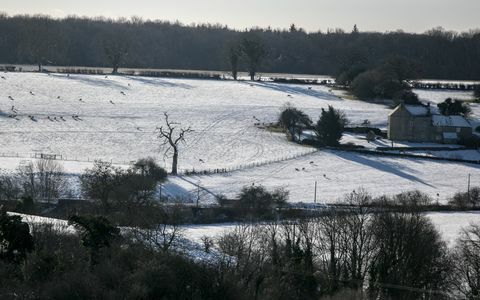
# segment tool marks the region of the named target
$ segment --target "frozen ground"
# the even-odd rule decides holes
[[[344,110],[351,119],[358,122],[368,119],[375,125],[385,125],[388,107],[356,101],[343,100],[328,92],[327,88],[319,86],[312,87],[269,83],[256,83],[225,81],[168,79],[119,76],[100,76],[26,73],[5,73],[0,81],[0,137],[2,145],[0,153],[28,157],[35,152],[61,155],[65,158],[86,161],[101,159],[122,163],[127,163],[141,157],[154,156],[162,160],[164,152],[160,151],[155,129],[162,124],[163,112],[168,112],[172,121],[181,122],[183,126],[191,126],[194,131],[187,139],[180,156],[180,169],[234,168],[241,165],[268,161],[289,156],[301,155],[311,150],[287,142],[283,135],[259,129],[253,124],[275,121],[282,106],[288,101],[306,111],[314,120],[319,116],[321,108],[330,104]],[[18,120],[7,117],[14,113]],[[73,115],[78,115],[80,120],[73,120]]]

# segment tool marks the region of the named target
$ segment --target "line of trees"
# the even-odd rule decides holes
[[[362,189],[344,196],[344,208],[330,210],[317,217],[303,220],[275,221],[240,225],[215,239],[202,236],[203,247],[193,248],[160,219],[155,228],[147,229],[129,228],[119,229],[103,216],[72,215],[67,222],[77,230],[67,233],[58,226],[23,222],[20,216],[8,214],[0,209],[0,298],[5,299],[31,298],[36,299],[361,299],[477,299],[480,295],[479,243],[480,239],[480,224],[473,224],[463,229],[453,246],[449,248],[429,218],[418,211],[419,205],[429,198],[418,192],[374,199]],[[398,204],[394,209],[375,210],[371,205],[375,200]],[[266,194],[257,188],[249,191],[262,197]],[[192,253],[209,259],[191,260]]]
[[[0,63],[18,63],[42,65],[47,64],[74,66],[112,67],[115,72],[120,67],[213,70],[230,70],[259,71],[256,66],[256,55],[244,60],[238,60],[239,54],[231,50],[231,46],[254,34],[261,42],[262,72],[306,73],[338,75],[356,64],[358,68],[374,68],[393,55],[405,57],[419,65],[420,77],[442,79],[480,79],[480,33],[476,31],[457,33],[436,28],[421,34],[412,34],[399,31],[383,33],[373,32],[363,32],[357,27],[351,32],[336,30],[308,33],[296,26],[291,26],[290,30],[252,29],[247,32],[231,30],[225,26],[204,24],[187,26],[177,23],[147,20],[136,17],[129,19],[82,18],[73,16],[62,19],[53,19],[46,16],[10,16],[0,13]],[[247,53],[259,45],[243,42],[241,48]]]
[[[367,193],[361,190],[345,196],[344,202],[350,206],[327,212],[323,215],[309,220],[272,222],[259,225],[242,225],[221,237],[216,244],[221,251],[236,258],[235,263],[230,265],[243,288],[254,299],[354,299],[476,299],[480,294],[479,286],[480,274],[478,267],[480,256],[478,249],[480,227],[476,225],[465,228],[459,236],[455,247],[449,248],[429,219],[417,210],[418,201],[429,197],[418,193],[406,193],[391,197],[383,197],[383,201],[402,204],[393,209],[375,210],[370,205],[374,199]]]

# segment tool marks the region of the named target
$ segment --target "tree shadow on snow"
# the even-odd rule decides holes
[[[309,89],[307,85],[303,86],[304,85],[294,85],[273,83],[263,82],[249,82],[249,84],[256,86],[270,89],[292,95],[292,96],[297,95],[303,95],[330,101],[338,101],[342,100],[342,99],[328,92],[311,89]]]
[[[434,188],[436,187],[424,181],[418,177],[412,174],[416,170],[397,164],[388,162],[383,160],[379,160],[371,159],[361,154],[355,153],[335,151],[330,153],[332,153],[345,160],[348,160],[358,164],[362,164],[369,167],[376,169],[383,172],[390,173],[399,177]]]
[[[119,83],[118,83],[110,79],[105,79],[99,76],[95,75],[71,75],[67,77],[64,75],[55,74],[51,74],[51,76],[58,79],[71,80],[78,81],[78,82],[93,86],[102,87],[107,87],[120,89],[125,90],[129,87]]]
[[[135,77],[137,76],[126,76],[126,78],[130,79],[130,80],[139,82],[143,84],[154,85],[152,86],[169,87],[176,88],[191,89],[194,87],[193,86],[183,83],[172,82],[157,78]]]

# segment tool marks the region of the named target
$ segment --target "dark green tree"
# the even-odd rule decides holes
[[[119,236],[120,230],[116,227],[110,224],[110,222],[105,218],[101,216],[96,217],[88,216],[80,216],[74,215],[69,218],[68,223],[76,228],[79,232],[82,243],[83,246],[88,249],[90,257],[90,262],[92,266],[98,263],[98,259],[101,249],[110,247],[111,243]]]
[[[322,108],[322,112],[318,121],[315,128],[318,137],[321,142],[328,146],[337,146],[341,138],[345,127],[348,122],[348,120],[343,112],[334,108],[334,107],[329,105],[327,110]]]
[[[437,104],[437,106],[439,109],[441,114],[446,116],[451,115],[461,115],[466,117],[471,113],[471,109],[469,105],[459,100],[456,100],[451,98],[447,98],[444,102]]]
[[[238,197],[237,208],[247,214],[258,216],[262,216],[266,215],[274,208],[284,206],[288,198],[288,192],[282,189],[277,189],[272,192],[269,191],[264,187],[260,185],[258,186],[252,185],[254,186],[249,186],[243,187]]]
[[[15,215],[9,216],[2,206],[0,209],[0,259],[18,263],[26,257],[26,254],[34,249],[34,241],[29,229],[29,225],[27,223],[23,222],[21,216]]]

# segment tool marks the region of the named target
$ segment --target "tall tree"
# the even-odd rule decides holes
[[[317,135],[321,142],[328,146],[334,146],[338,145],[341,138],[343,134],[344,128],[348,122],[348,120],[343,112],[334,108],[334,107],[329,105],[327,110],[322,108],[322,112],[318,121],[316,125],[316,131]]]
[[[250,34],[243,38],[241,42],[240,47],[241,52],[246,60],[247,64],[248,71],[251,81],[255,80],[255,76],[258,70],[261,66],[263,61],[267,55],[267,51],[262,41],[255,35]]]
[[[159,138],[162,142],[162,146],[167,146],[164,155],[166,156],[171,151],[173,152],[172,161],[172,166],[171,175],[177,175],[178,171],[178,167],[179,145],[181,142],[185,142],[185,135],[193,131],[190,127],[177,129],[177,125],[181,125],[178,123],[172,122],[169,120],[169,116],[165,111],[164,115],[165,119],[165,126],[158,127],[159,134]]]
[[[130,44],[129,43],[125,36],[121,36],[118,32],[114,32],[109,35],[105,38],[104,45],[104,49],[106,57],[109,63],[112,67],[112,74],[117,74],[119,69],[120,65],[124,63],[129,51]]]
[[[228,49],[228,56],[231,69],[231,72],[234,80],[237,80],[238,74],[239,57],[240,57],[239,49],[238,45],[234,44],[232,45],[230,45]]]

